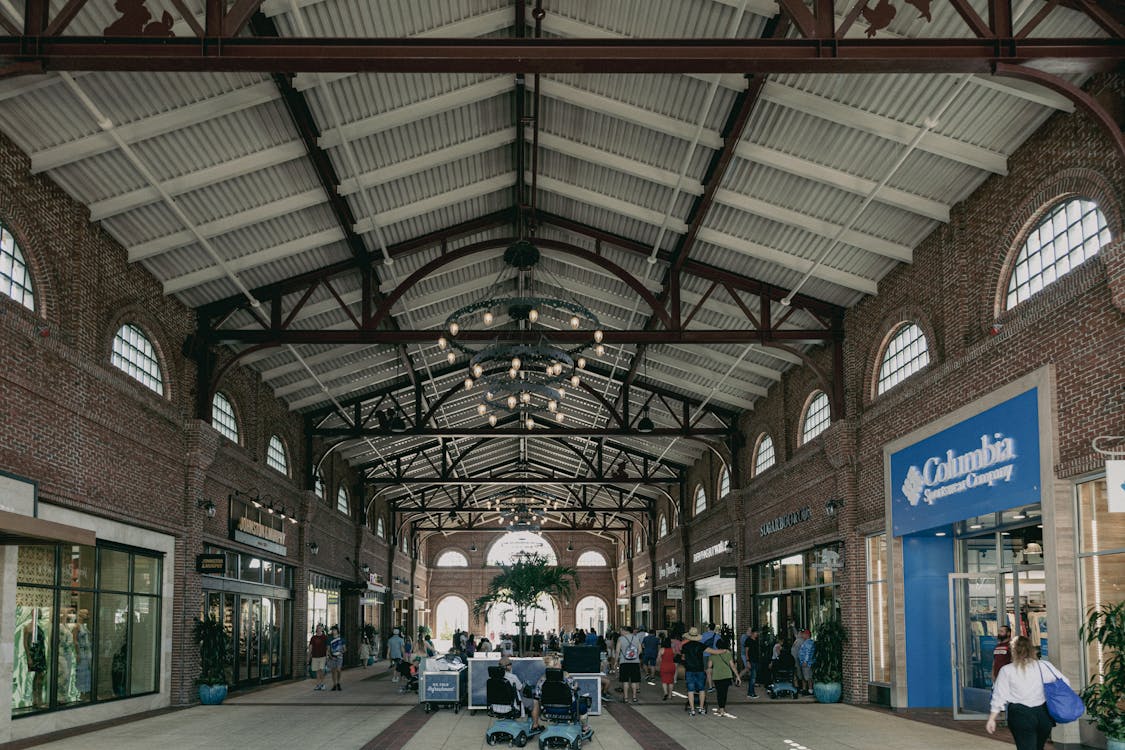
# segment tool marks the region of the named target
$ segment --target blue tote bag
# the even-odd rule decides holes
[[[1043,687],[1049,714],[1058,723],[1069,723],[1075,721],[1084,714],[1086,709],[1080,696],[1051,668],[1050,670],[1055,678],[1052,682],[1043,681]],[[1040,662],[1041,681],[1043,679],[1043,666]]]

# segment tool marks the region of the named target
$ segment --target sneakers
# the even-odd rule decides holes
[[[670,697],[666,694],[662,696],[662,700],[667,701],[669,698]]]
[[[758,699],[759,696],[755,693],[749,693],[748,692],[747,697],[751,699]]]
[[[710,693],[714,693],[715,692],[715,688],[713,687],[709,687],[706,692]]]
[[[639,701],[637,697],[635,697],[632,699],[632,703],[637,704]]]
[[[695,710],[693,709],[691,710],[689,710],[689,715],[690,717],[694,717],[696,714]]]
[[[325,686],[323,684],[319,684],[314,687],[314,691],[321,691],[325,690]]]

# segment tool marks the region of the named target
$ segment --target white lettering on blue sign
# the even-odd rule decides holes
[[[932,505],[938,499],[963,492],[974,487],[1011,481],[1014,466],[1010,463],[1017,458],[1015,443],[1013,439],[998,432],[990,436],[984,433],[980,437],[980,447],[961,454],[949,448],[944,457],[936,456],[929,457],[920,468],[915,465],[910,465],[901,490],[912,507],[922,502]]]

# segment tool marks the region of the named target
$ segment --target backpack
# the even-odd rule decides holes
[[[633,660],[638,658],[638,652],[634,637],[631,638],[624,654],[624,660]]]

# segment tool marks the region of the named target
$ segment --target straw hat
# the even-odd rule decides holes
[[[687,640],[700,641],[701,637],[700,633],[697,627],[693,627],[684,635],[684,639]]]

